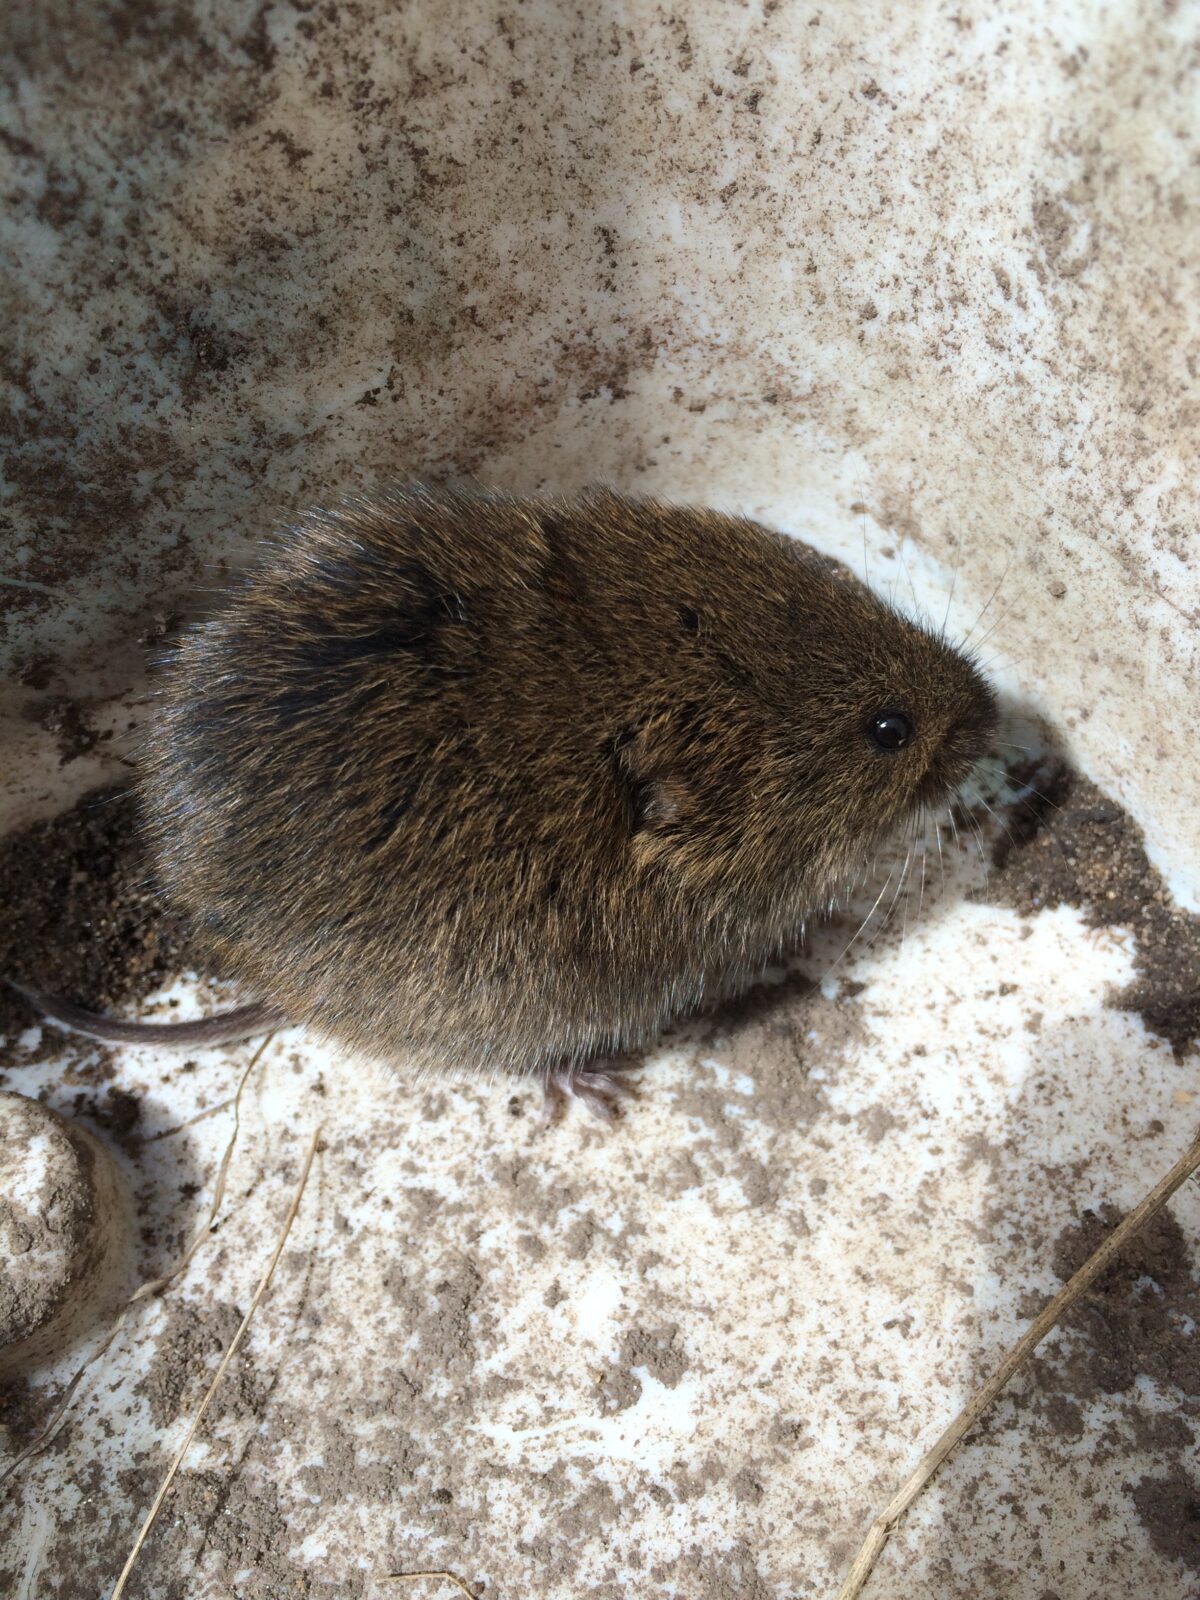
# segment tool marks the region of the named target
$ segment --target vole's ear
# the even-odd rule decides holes
[[[638,787],[634,832],[665,831],[680,822],[687,804],[686,790],[678,779],[667,777],[655,777],[642,781]]]
[[[624,730],[614,743],[614,764],[625,802],[628,829],[631,836],[667,833],[685,822],[692,809],[691,798],[680,767],[676,740],[669,716],[664,713],[650,719],[638,727]]]

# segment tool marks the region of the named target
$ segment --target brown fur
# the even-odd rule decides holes
[[[216,617],[187,636],[173,664],[146,758],[142,796],[165,887],[209,937],[218,965],[295,1022],[308,1022],[348,1046],[402,1063],[536,1071],[643,1044],[714,989],[750,980],[918,805],[943,803],[984,749],[994,724],[993,696],[967,660],[804,549],[743,520],[599,492],[566,502],[444,493],[412,488],[308,515]],[[865,736],[871,714],[897,705],[913,716],[918,736],[907,750],[882,755]]]

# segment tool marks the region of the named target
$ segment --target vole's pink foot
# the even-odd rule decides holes
[[[619,1062],[595,1061],[584,1066],[567,1064],[552,1070],[544,1081],[543,1122],[549,1122],[573,1099],[579,1101],[594,1115],[607,1122],[615,1120],[618,1105],[624,1100],[633,1097],[637,1091],[627,1075],[629,1067]]]

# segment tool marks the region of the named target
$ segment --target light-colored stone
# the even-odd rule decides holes
[[[59,1354],[107,1308],[116,1265],[126,1253],[128,1217],[118,1176],[107,1151],[89,1131],[24,1095],[0,1091],[0,1378],[9,1379]]]

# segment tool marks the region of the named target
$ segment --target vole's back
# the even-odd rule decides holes
[[[784,783],[782,734],[810,675],[837,673],[844,646],[828,632],[831,617],[853,632],[904,625],[870,596],[842,587],[748,522],[599,495],[563,504],[412,490],[310,517],[285,539],[218,617],[187,638],[172,668],[146,762],[143,799],[166,887],[210,937],[220,965],[295,1020],[311,1020],[352,1046],[404,1060],[526,1069],[644,1040],[699,997],[712,979],[755,969],[854,853],[819,803],[826,783],[815,736],[808,760],[814,806],[779,816],[769,803]]]

